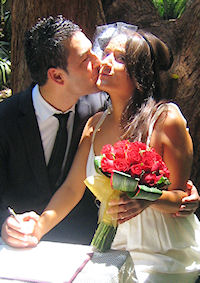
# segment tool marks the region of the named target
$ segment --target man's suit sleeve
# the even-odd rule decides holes
[[[89,116],[91,116],[100,111],[105,111],[108,105],[108,95],[106,93],[100,92],[99,93],[88,95],[88,96],[84,98],[86,98],[90,106],[90,112]]]

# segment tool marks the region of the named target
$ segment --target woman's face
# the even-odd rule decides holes
[[[124,98],[129,98],[133,93],[135,87],[133,82],[130,78],[126,71],[125,65],[123,60],[125,52],[125,46],[127,38],[125,35],[118,35],[111,40],[105,49],[100,70],[99,75],[97,82],[97,87],[101,90],[107,92],[112,96],[112,94],[116,94],[121,96]]]

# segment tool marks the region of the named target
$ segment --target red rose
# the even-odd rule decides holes
[[[163,164],[163,168],[159,170],[159,174],[161,174],[165,177],[169,178],[170,174],[170,173],[167,167],[164,162],[162,162]]]
[[[155,186],[158,181],[160,178],[160,176],[156,176],[155,174],[148,173],[150,174],[145,174],[142,176],[142,180],[141,180],[143,184],[150,186]]]
[[[147,148],[146,144],[145,144],[141,142],[133,142],[135,143],[130,143],[129,146],[134,150],[139,152],[140,151],[146,150]]]
[[[118,159],[116,158],[124,159],[125,157],[125,149],[124,151],[122,147],[117,147],[119,148],[115,149],[115,158]]]
[[[162,161],[162,158],[152,147],[151,151],[152,149],[154,153],[154,157],[155,161]]]
[[[139,164],[135,164],[133,165],[132,165],[130,169],[130,173],[133,178],[137,177],[141,175],[143,171],[142,170],[142,166]]]
[[[160,173],[159,172],[159,170],[163,169],[163,166],[162,161],[155,161],[152,167],[152,172]]]
[[[107,158],[112,160],[113,158],[114,153],[114,149],[112,145],[110,144],[105,145],[103,146],[101,151],[101,155],[105,155]]]
[[[127,153],[126,156],[127,161],[131,164],[137,164],[141,162],[142,158],[141,153],[140,155],[139,151],[136,151],[131,148]]]
[[[156,162],[155,162],[152,167],[152,172],[155,172],[156,175],[163,175],[165,177],[169,178],[169,171],[167,167],[163,161],[161,160]]]
[[[116,159],[117,158],[125,158],[125,153],[127,150],[127,144],[130,142],[127,140],[122,140],[124,141],[119,141],[114,144],[114,150]]]
[[[114,168],[114,160],[112,160],[106,157],[103,157],[101,161],[101,168],[103,172],[105,172],[112,173],[112,172]]]
[[[117,159],[115,159],[114,162],[114,169],[118,171],[125,172],[127,172],[129,169],[129,165],[126,160],[127,159],[119,158]]]
[[[143,163],[142,167],[144,171],[151,171],[151,169],[154,164],[153,156],[151,151],[145,151],[144,153],[143,151],[142,158],[142,163]]]
[[[127,140],[121,140],[117,142],[114,144],[114,149],[121,148],[123,148],[125,151],[127,149],[127,145],[131,143]]]

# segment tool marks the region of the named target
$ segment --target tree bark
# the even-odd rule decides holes
[[[107,23],[110,23],[118,21],[122,21],[136,25],[142,26],[143,28],[150,25],[152,23],[156,22],[160,19],[156,9],[155,8],[151,0],[146,1],[136,0],[115,0],[111,1],[107,0],[104,0],[103,3],[104,11],[106,18]]]
[[[194,159],[192,173],[192,178],[200,190],[200,66],[200,32],[200,0],[195,0],[192,4],[185,12],[184,14],[177,23],[179,34],[176,40],[181,42],[177,45],[181,47],[177,52],[174,62],[174,72],[178,74],[178,83],[176,96],[176,100],[179,104],[187,120],[191,135],[193,139],[194,149]]]
[[[100,25],[105,23],[105,19],[102,7],[102,4],[100,0],[77,0],[73,1],[67,0],[52,1],[46,0],[13,0],[12,5],[12,40],[11,45],[12,77],[11,81],[13,93],[15,93],[24,89],[30,84],[31,80],[29,72],[28,72],[24,56],[23,40],[24,36],[24,32],[30,28],[37,20],[39,18],[46,17],[50,15],[56,15],[63,14],[66,18],[71,20],[80,25],[86,35],[91,39],[95,29],[96,25]]]

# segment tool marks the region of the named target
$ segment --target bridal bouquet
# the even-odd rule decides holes
[[[99,224],[94,236],[91,244],[100,251],[104,252],[110,248],[117,230],[117,221],[112,219],[112,217],[106,213],[108,206],[109,199],[119,198],[123,191],[131,198],[138,199],[144,199],[154,201],[162,195],[162,189],[166,188],[170,183],[169,180],[169,170],[158,153],[152,148],[147,147],[146,144],[139,142],[131,142],[127,140],[117,141],[113,146],[110,144],[103,146],[100,156],[96,156],[94,162],[96,170],[98,174],[94,176],[89,176],[85,181],[86,185],[101,203],[99,213]]]

